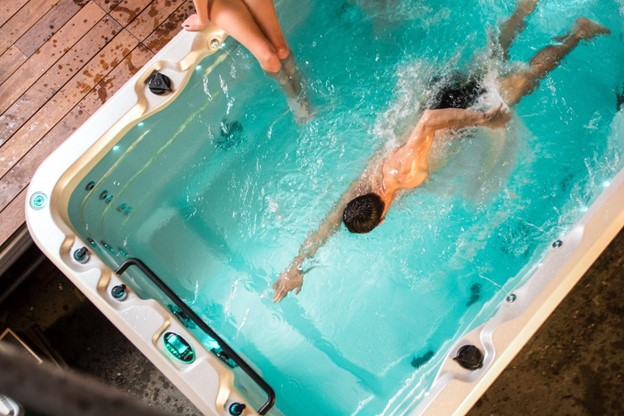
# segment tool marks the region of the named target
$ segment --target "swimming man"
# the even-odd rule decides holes
[[[527,69],[498,78],[499,92],[506,105],[501,104],[485,112],[472,111],[465,108],[472,105],[483,89],[469,80],[466,87],[457,89],[463,95],[459,97],[449,96],[438,97],[433,109],[425,110],[405,143],[385,156],[377,156],[369,164],[360,178],[354,182],[317,230],[308,237],[290,266],[283,272],[273,286],[275,290],[273,301],[279,302],[292,290],[299,294],[303,281],[302,263],[305,259],[313,257],[317,251],[340,226],[341,221],[345,223],[347,230],[356,233],[367,233],[383,222],[385,216],[400,191],[407,191],[420,186],[428,179],[430,171],[429,156],[436,133],[442,130],[476,126],[492,128],[503,128],[512,116],[507,106],[513,106],[538,86],[539,80],[560,64],[561,60],[583,40],[589,40],[598,35],[611,33],[608,29],[585,18],[580,18],[566,35],[556,40],[560,43],[540,50],[531,60]],[[524,26],[524,20],[535,8],[538,0],[520,0],[512,17],[502,25],[498,44],[504,57],[513,40]],[[439,108],[448,106],[464,108]]]

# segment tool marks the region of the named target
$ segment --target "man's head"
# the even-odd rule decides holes
[[[353,233],[368,233],[382,222],[385,204],[379,195],[374,193],[370,193],[360,196],[350,201],[347,205],[343,213],[343,221],[348,230]]]

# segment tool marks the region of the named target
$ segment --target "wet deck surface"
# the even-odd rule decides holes
[[[180,24],[193,9],[192,0],[1,0],[0,9],[0,247],[24,222],[24,208],[26,189],[38,165],[180,30]]]
[[[180,24],[192,9],[192,0],[1,0],[0,9],[0,247],[24,222],[25,189],[38,165],[130,77],[179,31]],[[502,415],[624,415],[624,402],[620,397],[624,387],[624,298],[623,294],[624,232],[614,242],[471,412],[471,416]],[[55,267],[46,261],[0,306],[0,328],[8,326],[25,333],[34,323],[42,329],[70,366],[88,373],[147,402],[177,414],[197,414],[195,410],[73,286]],[[25,256],[20,262],[29,263],[33,258]]]

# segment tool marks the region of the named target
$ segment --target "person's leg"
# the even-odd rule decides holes
[[[289,97],[294,98],[299,96],[301,89],[298,79],[290,76],[283,70],[284,65],[273,43],[265,34],[252,15],[250,11],[242,0],[214,0],[210,12],[211,21],[241,43],[252,53],[268,76],[276,80]]]
[[[238,41],[250,51],[258,61],[263,70],[272,73],[276,73],[280,71],[282,67],[279,57],[275,48],[269,39],[265,35],[242,0],[213,0],[210,12],[211,21]]]
[[[243,0],[257,24],[275,48],[280,59],[283,60],[287,58],[290,54],[290,50],[278,20],[273,0]]]
[[[275,48],[282,65],[283,73],[274,74],[272,75],[288,93],[289,96],[293,98],[297,97],[301,100],[306,100],[306,97],[301,96],[302,90],[301,80],[297,72],[294,57],[289,47],[281,28],[276,12],[273,0],[243,0],[257,24]]]
[[[519,0],[513,13],[510,18],[501,24],[499,28],[500,32],[498,40],[499,45],[503,54],[503,58],[507,59],[509,48],[519,33],[523,31],[526,26],[525,18],[534,11],[539,0]]]
[[[557,39],[561,44],[546,47],[541,50],[534,56],[530,62],[530,68],[524,71],[505,76],[500,79],[501,94],[503,98],[508,105],[516,104],[524,96],[532,92],[538,84],[541,79],[557,66],[566,55],[576,47],[581,40],[590,40],[596,36],[610,33],[609,29],[585,18],[579,18],[571,31],[563,37]]]
[[[288,54],[285,59],[281,59],[275,46],[262,30],[245,3],[241,0],[213,0],[210,10],[210,17],[211,21],[241,43],[252,53],[268,76],[277,81],[289,98],[289,105],[295,114],[296,118],[302,122],[308,119],[310,115],[310,106],[302,91],[301,84],[296,76],[290,76],[287,72],[290,63],[294,71],[294,62],[292,62],[292,55],[286,47]]]

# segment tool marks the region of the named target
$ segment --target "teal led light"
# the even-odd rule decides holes
[[[35,192],[31,197],[30,201],[30,205],[33,209],[38,210],[44,208],[47,204],[48,199],[46,195],[44,193],[40,192]]]
[[[182,362],[188,364],[192,363],[195,359],[195,351],[191,346],[183,337],[178,334],[171,332],[166,332],[163,337],[163,342],[166,349],[173,357]]]

